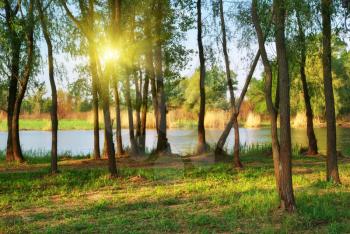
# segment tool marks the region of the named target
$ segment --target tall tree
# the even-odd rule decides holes
[[[81,32],[87,41],[88,52],[89,60],[89,66],[92,79],[92,95],[93,117],[93,122],[94,130],[93,128],[94,136],[94,159],[101,159],[100,149],[99,124],[99,99],[98,90],[99,86],[98,81],[99,78],[97,66],[98,66],[95,56],[96,56],[96,52],[94,52],[96,46],[94,40],[94,12],[88,8],[93,7],[94,1],[89,1],[89,6],[87,6],[85,2],[79,0],[79,7],[81,14],[81,21],[77,20],[69,9],[66,0],[60,0],[60,1],[68,16]]]
[[[277,119],[278,113],[277,102],[274,104],[272,97],[272,81],[273,83],[272,67],[267,54],[265,46],[265,40],[266,35],[264,35],[260,21],[260,18],[258,12],[258,0],[252,0],[252,5],[251,9],[252,19],[257,36],[262,61],[264,68],[265,78],[264,76],[265,81],[265,85],[264,89],[266,104],[270,117],[271,130],[272,152],[274,165],[274,169],[276,181],[276,187],[280,197],[281,197],[279,168],[280,162],[280,147],[278,138],[277,125]]]
[[[14,109],[18,87],[18,78],[20,75],[20,57],[22,41],[20,40],[21,35],[16,29],[14,22],[16,22],[16,18],[20,8],[20,1],[13,7],[8,0],[5,1],[5,9],[6,19],[7,33],[9,37],[9,41],[11,49],[10,74],[8,90],[7,113],[7,123],[8,135],[7,140],[6,159],[7,161],[20,160],[24,159],[15,159],[13,153],[13,146],[11,134],[12,134],[12,121],[14,113]]]
[[[197,154],[201,154],[205,152],[207,148],[204,123],[205,117],[205,77],[206,75],[205,60],[203,43],[202,36],[203,38],[202,27],[202,2],[201,0],[197,0],[197,38],[199,55],[200,65],[200,78],[199,82],[200,96],[200,108],[198,118],[198,137],[197,150]]]
[[[249,85],[251,79],[256,67],[258,61],[260,57],[260,52],[259,50],[251,66],[250,71],[247,77],[244,88],[241,93],[240,97],[237,103],[236,103],[233,85],[231,74],[230,64],[227,46],[227,41],[225,20],[223,2],[222,0],[219,0],[219,7],[221,27],[222,39],[222,44],[225,63],[226,71],[227,84],[230,96],[231,109],[231,117],[229,121],[226,125],[225,129],[220,137],[218,142],[216,146],[215,153],[218,154],[222,154],[224,145],[233,125],[234,128],[234,140],[235,138],[234,147],[234,163],[235,167],[241,168],[243,166],[241,162],[239,157],[240,145],[239,126],[238,119],[240,108]]]
[[[279,86],[279,97],[280,119],[280,162],[279,167],[281,198],[281,208],[293,213],[296,208],[292,183],[291,158],[292,155],[291,150],[291,138],[290,115],[290,84],[288,63],[285,36],[285,24],[286,4],[285,0],[273,0],[274,7],[276,32],[275,33],[278,66]]]
[[[145,36],[146,43],[147,45],[145,51],[145,69],[146,73],[143,87],[143,91],[141,109],[141,130],[140,147],[142,152],[145,153],[146,135],[146,126],[148,106],[148,100],[149,84],[151,80],[151,83],[156,79],[155,78],[154,66],[153,59],[153,49],[151,25],[152,20],[150,14],[145,14],[145,18],[143,22],[143,28]],[[151,85],[152,91],[152,101],[156,100],[153,93],[155,91],[152,84]],[[153,101],[153,106],[156,111],[157,108]],[[154,116],[157,116],[156,112]]]
[[[166,11],[165,4],[163,0],[157,0],[156,5],[156,20],[155,27],[157,36],[155,43],[155,49],[154,47],[155,53],[154,57],[155,59],[155,73],[157,90],[158,120],[157,118],[158,126],[158,136],[157,147],[156,152],[161,153],[170,150],[168,141],[167,136],[166,111],[166,100],[164,86],[163,60],[163,54],[162,50],[163,42],[163,25],[164,15]]]
[[[323,35],[322,39],[323,49],[322,59],[323,67],[324,89],[326,108],[327,134],[327,180],[336,183],[340,183],[338,168],[337,156],[336,145],[336,123],[334,102],[334,98],[332,78],[332,59],[331,36],[331,24],[332,4],[332,0],[321,0],[322,26],[322,33]]]
[[[318,154],[318,150],[316,137],[314,132],[313,121],[313,111],[311,105],[308,85],[306,77],[305,69],[306,65],[306,51],[307,53],[306,42],[305,33],[300,14],[297,9],[296,16],[297,16],[298,32],[298,36],[300,47],[300,76],[302,83],[304,98],[306,112],[307,122],[308,149],[307,154],[310,155],[314,155]]]
[[[86,38],[88,42],[90,63],[92,64],[91,74],[96,77],[98,93],[102,100],[102,106],[104,118],[106,142],[106,150],[108,157],[108,162],[109,170],[111,177],[117,176],[117,172],[113,139],[112,124],[110,116],[109,104],[109,88],[110,76],[106,76],[102,71],[99,61],[97,50],[96,36],[96,32],[94,31],[95,17],[95,8],[94,10],[95,0],[89,0],[88,5],[82,2],[79,2],[79,7],[82,15],[82,19],[77,19],[69,9],[65,0],[61,0],[61,3],[65,10],[68,16],[75,24]]]
[[[34,27],[35,22],[34,9],[34,0],[31,0],[29,3],[27,16],[25,20],[26,24],[24,28],[24,37],[26,38],[27,46],[27,54],[26,63],[22,74],[16,78],[19,86],[18,90],[17,95],[15,93],[15,100],[13,108],[12,126],[11,137],[12,142],[13,158],[18,161],[24,161],[24,159],[20,143],[19,132],[19,118],[21,107],[27,88],[29,80],[33,70],[34,60],[34,48],[35,44],[34,39]]]
[[[57,152],[57,144],[58,138],[57,134],[58,128],[57,100],[57,91],[54,76],[54,70],[53,49],[52,42],[50,32],[48,26],[48,16],[44,10],[42,4],[40,0],[37,0],[37,7],[39,12],[39,16],[42,30],[47,46],[49,75],[50,84],[51,88],[52,101],[50,113],[51,113],[51,130],[52,134],[51,153],[51,173],[58,173],[58,167],[57,163],[58,159]]]
[[[124,155],[124,151],[122,141],[122,137],[121,130],[122,132],[121,121],[121,116],[120,99],[118,81],[117,77],[114,77],[113,82],[113,87],[115,99],[116,119],[116,151],[118,156]],[[114,36],[115,44],[119,46],[120,39],[119,41],[119,37],[121,34],[121,13],[122,1],[120,0],[111,0],[112,6],[112,20],[114,20],[114,22],[112,22],[112,33]]]
[[[133,76],[135,80],[136,78],[137,80],[137,75],[135,67],[135,52],[133,47],[131,47],[130,55],[131,59],[130,67],[127,68],[126,80],[125,81],[125,95],[128,113],[129,132],[130,142],[130,153],[135,154],[139,153],[138,152],[138,146],[135,137],[133,114],[132,103],[130,89],[130,77]],[[135,22],[135,9],[132,9],[132,11],[130,19],[130,44],[134,45],[135,43],[135,27],[136,29]]]

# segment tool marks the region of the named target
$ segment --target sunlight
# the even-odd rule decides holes
[[[117,48],[109,47],[105,47],[102,53],[102,61],[103,63],[114,62],[118,61],[120,57],[120,52]]]

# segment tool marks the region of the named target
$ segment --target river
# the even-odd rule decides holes
[[[82,154],[88,154],[92,152],[93,148],[93,131],[73,130],[71,131],[58,131],[58,149],[60,154],[68,152],[73,155]],[[194,129],[168,129],[168,138],[171,146],[172,152],[183,155],[194,152],[197,140],[197,131]],[[51,133],[48,131],[20,131],[20,138],[23,150],[26,151],[32,150],[37,151],[46,151],[50,150],[51,144]],[[240,128],[241,144],[246,145],[269,143],[271,141],[269,128],[262,128],[254,129]],[[337,149],[347,153],[350,152],[350,128],[337,128]],[[292,129],[292,143],[305,146],[307,145],[306,129]],[[322,128],[316,128],[315,132],[318,142],[320,152],[325,153],[326,149],[326,129]],[[222,131],[223,130],[206,129],[207,142],[212,145],[216,143]],[[146,147],[152,150],[156,145],[156,134],[155,130],[147,130]],[[0,149],[3,150],[6,148],[7,132],[0,132]],[[123,129],[122,134],[124,146],[128,146],[129,142],[128,129]],[[229,149],[232,149],[234,140],[233,132],[232,130],[226,144]],[[103,143],[103,131],[100,132],[101,142],[101,150]]]

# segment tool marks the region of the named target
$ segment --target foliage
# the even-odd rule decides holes
[[[224,72],[217,67],[215,67],[207,71],[205,83],[206,83],[206,104],[208,109],[222,109],[226,110],[229,108],[229,104],[227,100],[226,92],[227,88],[226,81],[226,76]],[[191,77],[181,81],[180,86],[180,105],[184,105],[187,109],[194,112],[198,112],[199,106],[199,89],[192,88],[198,86],[199,82],[199,70],[195,70],[197,71]],[[233,78],[237,77],[233,72]]]

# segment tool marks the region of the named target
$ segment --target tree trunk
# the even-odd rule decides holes
[[[100,64],[96,62],[98,70],[98,74],[101,74],[98,84],[98,93],[101,98],[104,121],[105,140],[106,148],[106,152],[108,159],[108,164],[110,176],[113,178],[118,176],[117,165],[116,167],[115,149],[113,139],[113,128],[110,113],[109,84],[112,79],[112,75],[110,72],[111,68],[111,64],[107,64],[104,72],[103,73]],[[93,51],[95,56],[92,57],[98,62],[97,56],[95,51]]]
[[[141,103],[142,97],[141,93],[142,85],[142,77],[141,68],[140,71],[140,75],[138,79],[137,72],[134,73],[135,90],[136,98],[136,137],[136,141],[138,145],[138,149],[140,147],[141,131]]]
[[[140,148],[141,152],[145,153],[146,147],[146,125],[147,121],[148,99],[149,79],[149,75],[147,74],[146,73],[143,89],[142,101],[141,108],[141,129],[140,144]]]
[[[115,151],[113,140],[112,124],[111,122],[109,106],[109,96],[106,94],[100,94],[102,97],[103,110],[104,116],[105,132],[106,140],[105,138],[106,144],[106,148],[108,156],[109,171],[111,176],[111,177],[115,177],[118,175],[116,166]],[[109,90],[109,88],[107,84],[105,84],[103,90]]]
[[[159,131],[159,116],[158,111],[159,109],[158,104],[157,93],[156,80],[156,76],[150,76],[151,88],[152,98],[153,110],[154,108],[155,122],[157,134]],[[153,62],[153,54],[152,56],[152,64]]]
[[[331,45],[331,22],[332,0],[321,0],[322,23],[323,41],[323,54],[322,59],[323,65],[324,89],[326,108],[327,132],[327,180],[336,183],[340,183],[338,168],[337,156],[336,145],[336,122],[335,113],[334,98],[332,80],[332,75],[331,58],[332,54]]]
[[[251,14],[252,12],[252,20],[257,34],[258,42],[262,60],[264,66],[265,78],[265,96],[267,109],[269,113],[270,117],[271,130],[272,152],[273,158],[274,170],[276,181],[276,189],[281,197],[280,180],[279,170],[280,158],[280,154],[279,156],[280,149],[278,137],[277,126],[277,120],[278,112],[273,103],[272,98],[272,78],[273,80],[271,64],[268,59],[266,50],[265,45],[265,41],[263,32],[261,28],[260,22],[257,9],[257,0],[253,0],[252,3]]]
[[[147,106],[148,100],[149,82],[151,79],[151,83],[155,78],[153,59],[152,46],[150,45],[148,50],[145,55],[146,59],[146,74],[143,89],[142,102],[141,111],[142,109],[141,129],[141,133],[140,146],[143,153],[145,153],[146,145],[146,126],[147,116],[148,104]],[[153,89],[152,91],[152,97],[153,95]]]
[[[57,151],[58,133],[57,135],[58,129],[58,125],[57,102],[57,91],[54,76],[54,70],[53,51],[51,39],[46,20],[41,3],[38,0],[38,7],[40,18],[40,20],[45,40],[47,45],[48,53],[49,76],[50,84],[51,87],[52,103],[50,114],[51,114],[51,130],[52,134],[51,157],[51,173],[58,173],[58,156]]]
[[[122,142],[122,137],[121,130],[122,132],[121,123],[121,117],[120,104],[119,93],[118,88],[117,81],[115,81],[114,87],[114,91],[116,110],[116,147],[117,155],[120,156],[124,155],[124,152]]]
[[[160,153],[169,152],[170,150],[167,137],[166,114],[166,101],[164,87],[163,61],[162,48],[162,40],[159,36],[162,35],[163,7],[163,3],[162,0],[158,0],[157,3],[156,26],[156,30],[158,37],[155,44],[155,71],[157,95],[158,115],[158,137],[156,153]]]
[[[317,141],[315,136],[313,124],[313,113],[311,105],[308,87],[305,71],[306,61],[306,44],[305,35],[300,18],[299,14],[297,12],[297,18],[299,34],[300,46],[301,46],[300,51],[300,57],[301,55],[300,62],[300,75],[302,83],[306,113],[307,121],[307,128],[308,144],[308,148],[307,155],[317,155],[318,153]]]
[[[19,69],[20,53],[20,49],[21,43],[18,41],[14,39],[11,46],[12,50],[11,59],[11,75],[9,83],[8,97],[7,116],[7,120],[8,136],[7,141],[6,160],[9,161],[14,161],[15,159],[13,155],[13,151],[12,136],[11,137],[12,131],[12,121],[14,113],[14,108],[16,100],[17,92],[17,80],[19,76]]]
[[[128,111],[128,118],[129,128],[130,146],[130,153],[132,154],[136,154],[138,153],[136,140],[135,137],[134,131],[133,114],[132,105],[131,101],[130,90],[130,80],[128,75],[127,74],[127,79],[125,83],[125,87],[126,95],[125,94]]]
[[[242,91],[239,99],[237,103],[237,107],[236,108],[238,112],[239,113],[241,105],[243,101],[252,77],[260,57],[260,50],[258,50],[258,51],[251,66],[250,65],[250,70],[247,76],[244,87]],[[230,120],[227,123],[224,130],[221,135],[215,149],[215,155],[219,155],[223,154],[223,148],[225,144],[230,132],[233,125],[234,111],[233,113],[232,111]]]
[[[93,101],[92,99],[93,105],[93,114],[94,120],[93,118],[94,124],[94,130],[93,128],[94,136],[94,159],[98,160],[101,159],[100,150],[100,138],[99,131],[100,133],[99,120],[99,104],[96,80],[96,76],[92,81],[93,84],[92,85]]]
[[[202,39],[202,21],[201,4],[201,0],[197,0],[197,27],[198,33],[197,37],[199,54],[200,66],[200,81],[199,85],[200,93],[200,108],[198,118],[198,137],[197,150],[197,154],[201,154],[205,152],[206,152],[207,149],[205,133],[204,121],[205,117],[205,79],[206,73],[204,51]]]
[[[285,0],[274,0],[274,8],[276,15],[275,21],[276,29],[276,44],[279,78],[279,89],[280,129],[280,181],[282,196],[281,202],[282,208],[292,213],[296,209],[292,183],[291,158],[292,155],[291,150],[291,138],[290,115],[290,84],[288,66],[287,52],[285,42],[285,4]]]
[[[35,1],[31,0],[29,4],[28,16],[27,20],[28,26],[28,30],[26,33],[28,38],[27,55],[26,64],[23,73],[22,78],[18,77],[18,81],[21,85],[15,103],[13,111],[12,127],[11,138],[12,136],[13,156],[16,161],[24,162],[23,154],[21,148],[19,134],[19,118],[21,106],[23,100],[26,92],[29,79],[32,71],[34,52],[34,2]]]
[[[90,48],[89,52],[90,60],[90,68],[92,79],[92,94],[93,114],[94,120],[93,118],[94,123],[94,127],[93,131],[94,135],[94,159],[101,159],[100,148],[100,142],[99,129],[100,131],[99,124],[99,106],[98,101],[98,88],[97,79],[98,81],[97,65],[95,60],[93,57],[93,51],[92,53],[93,48]]]
[[[234,132],[234,166],[237,168],[242,168],[243,166],[240,160],[240,155],[239,157],[240,151],[240,141],[239,128],[238,119],[238,114],[234,114],[233,122]]]
[[[231,110],[232,114],[236,113],[235,100],[233,86],[231,76],[230,64],[229,59],[227,47],[226,29],[225,22],[223,6],[223,1],[221,0],[219,1],[220,9],[220,17],[221,25],[222,39],[223,53],[224,53],[226,72],[227,84],[230,96]],[[229,121],[226,125],[225,129],[220,137],[215,149],[215,154],[218,155],[223,154],[223,149],[224,145],[233,125],[233,121]]]

